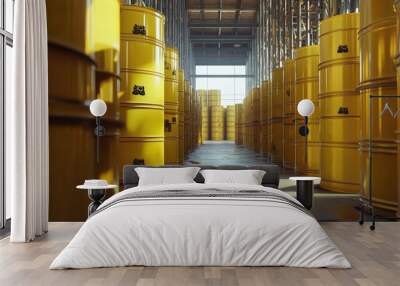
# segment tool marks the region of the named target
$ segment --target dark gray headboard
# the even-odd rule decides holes
[[[232,170],[246,170],[250,169],[261,170],[267,171],[262,180],[262,185],[268,187],[278,188],[280,176],[280,170],[279,166],[275,165],[253,165],[249,166],[243,165],[223,165],[219,166],[203,165],[174,165],[154,166],[132,165],[125,165],[123,169],[123,183],[124,189],[135,187],[138,185],[139,178],[135,170],[136,167],[146,167],[150,168],[154,167],[163,168],[169,168],[192,167],[190,166],[200,167],[202,170],[207,169]],[[194,180],[198,183],[204,183],[204,179],[202,175],[198,173]]]

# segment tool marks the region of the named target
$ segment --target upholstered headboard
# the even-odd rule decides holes
[[[139,179],[138,175],[135,170],[136,167],[146,167],[150,168],[154,167],[163,168],[173,168],[188,167],[193,166],[200,167],[202,170],[207,169],[232,170],[245,170],[252,169],[259,170],[263,170],[267,173],[263,176],[262,185],[268,187],[278,188],[280,176],[280,168],[276,165],[253,165],[249,166],[243,165],[223,165],[219,166],[205,165],[174,165],[154,166],[132,165],[125,165],[123,169],[123,183],[124,189],[138,186]],[[204,183],[204,179],[202,175],[198,173],[194,180],[198,183]]]

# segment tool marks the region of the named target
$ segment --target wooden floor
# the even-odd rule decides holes
[[[400,285],[400,222],[378,222],[376,231],[372,232],[368,229],[368,225],[361,226],[353,222],[328,222],[322,224],[324,228],[354,266],[350,270],[331,269],[312,269],[277,267],[135,267],[81,270],[48,270],[48,266],[81,226],[81,223],[50,223],[49,233],[43,237],[29,244],[10,244],[7,238],[0,241],[0,286],[35,285],[69,286],[82,285],[133,285],[142,286],[165,285],[169,286],[192,285],[207,286],[218,285],[235,286],[290,285],[380,285],[385,286]]]

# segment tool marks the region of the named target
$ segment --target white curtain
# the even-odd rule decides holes
[[[11,233],[10,242],[27,242],[32,240],[46,232],[48,228],[48,188],[49,183],[48,156],[48,83],[47,34],[47,28],[45,0],[15,0],[14,33],[14,47],[13,91],[12,95],[6,98],[6,186],[11,192]]]

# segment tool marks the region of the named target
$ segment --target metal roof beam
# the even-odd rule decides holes
[[[193,42],[213,42],[215,43],[220,42],[239,43],[247,43],[254,39],[254,36],[247,35],[245,36],[230,36],[224,35],[217,37],[219,36],[213,36],[195,35],[191,35],[189,39]]]
[[[247,23],[236,22],[228,23],[221,23],[217,22],[213,23],[207,22],[193,22],[189,23],[189,25],[190,28],[233,28],[237,29],[244,28],[253,28],[258,26],[258,24],[253,22]]]

